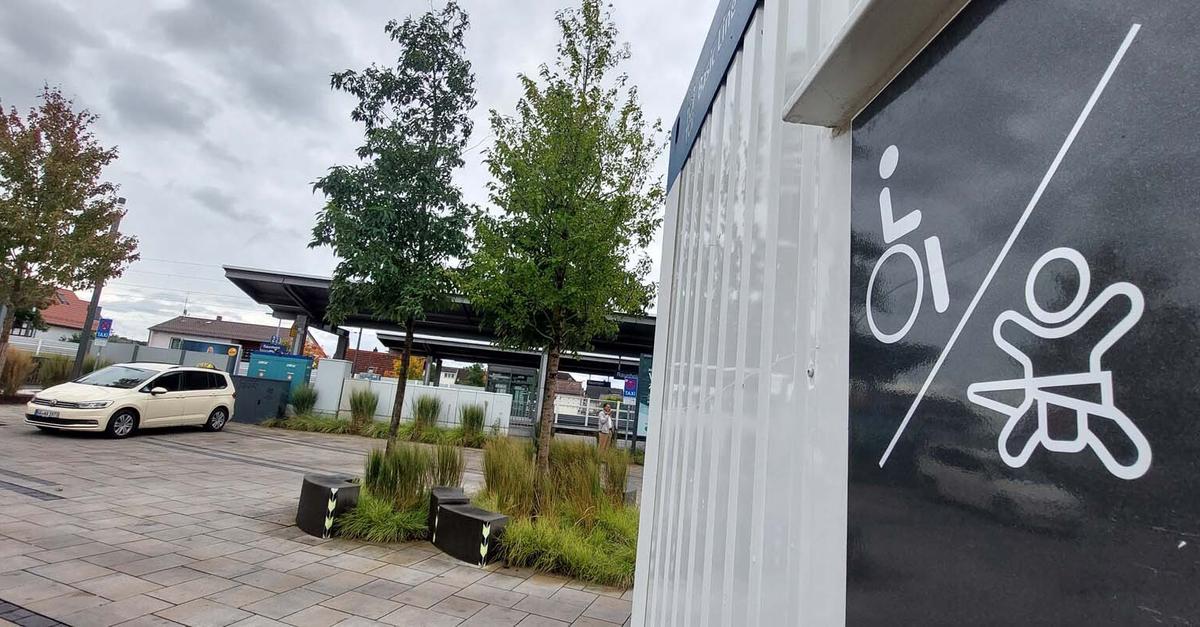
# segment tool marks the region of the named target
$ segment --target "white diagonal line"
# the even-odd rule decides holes
[[[932,368],[879,462],[880,467],[884,466],[897,443],[942,365],[990,284],[1006,256],[1025,225],[1078,134],[1140,29],[1141,24],[1133,24],[1055,157],[1025,209],[968,306],[965,312]]]

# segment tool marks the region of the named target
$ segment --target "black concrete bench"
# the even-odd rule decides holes
[[[427,526],[431,536],[431,541],[435,533],[438,521],[438,513],[440,506],[452,504],[466,504],[470,502],[461,487],[433,487],[430,493],[430,503],[427,518]]]
[[[310,474],[304,476],[296,519],[296,523],[299,528],[310,535],[329,539],[336,518],[346,511],[355,507],[358,502],[360,487],[353,477],[344,475],[324,475]]]
[[[436,513],[435,523],[431,530],[433,544],[444,552],[463,561],[481,566],[500,558],[500,537],[509,520],[507,516],[482,509],[466,503],[440,504]]]

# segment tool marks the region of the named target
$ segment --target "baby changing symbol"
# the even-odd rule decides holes
[[[1011,467],[1023,467],[1039,446],[1053,453],[1079,453],[1090,449],[1113,476],[1128,480],[1139,478],[1148,471],[1151,461],[1151,449],[1148,441],[1134,423],[1118,406],[1114,396],[1113,373],[1104,366],[1104,354],[1139,322],[1144,308],[1143,295],[1137,287],[1127,282],[1114,283],[1101,291],[1092,302],[1087,303],[1091,280],[1088,262],[1077,250],[1063,247],[1049,251],[1033,264],[1025,285],[1025,300],[1032,318],[1014,310],[1003,311],[993,324],[993,338],[997,346],[1021,365],[1024,375],[1016,379],[974,383],[968,386],[967,395],[971,402],[1007,416],[1007,420],[998,438],[999,455]],[[1020,330],[1046,341],[1069,337],[1088,324],[1111,303],[1118,307],[1121,300],[1128,301],[1128,310],[1092,347],[1083,371],[1037,376],[1032,358],[1009,340],[1012,334]],[[1078,290],[1071,302],[1058,311],[1046,311],[1034,298],[1034,281],[1049,262],[1065,261],[1073,265],[1078,275]],[[1133,455],[1125,454],[1120,461],[1097,432],[1098,428],[1107,434],[1117,433],[1128,441]],[[1067,414],[1074,417],[1073,437],[1051,433],[1050,411]],[[1011,452],[1010,440],[1029,414],[1036,418],[1032,433],[1016,453]],[[991,394],[1019,392],[1021,401],[1013,405],[994,399]]]

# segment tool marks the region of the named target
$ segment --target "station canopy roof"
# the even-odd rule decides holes
[[[225,277],[257,303],[269,307],[275,316],[282,319],[293,319],[302,314],[308,315],[309,326],[331,332],[337,331],[325,321],[331,283],[330,278],[224,265]],[[444,310],[432,312],[423,320],[417,321],[414,333],[444,340],[455,339],[483,343],[477,347],[512,353],[489,345],[497,340],[495,332],[485,324],[479,312],[464,297],[454,297]],[[652,353],[656,319],[652,316],[618,315],[618,332],[613,338],[597,338],[593,343],[594,354],[626,360]],[[403,333],[402,325],[377,317],[373,312],[365,311],[347,316],[340,326],[371,329],[384,332]],[[460,358],[444,354],[445,358],[466,361],[485,361],[482,357]],[[583,373],[588,370],[573,370],[564,366],[564,370]],[[509,363],[498,360],[490,363]]]
[[[516,366],[535,370],[540,368],[540,352],[506,349],[484,342],[461,339],[434,337],[414,334],[413,355],[471,363],[475,362],[493,365]],[[560,370],[579,374],[621,377],[638,375],[639,361],[637,357],[611,355],[583,352],[576,354],[563,354],[560,359]],[[397,354],[402,351],[405,339],[402,333],[379,332],[376,337],[384,346]]]

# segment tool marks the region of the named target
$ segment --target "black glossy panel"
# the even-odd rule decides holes
[[[849,624],[1195,624],[1200,618],[1200,283],[1200,3],[1188,1],[976,1],[858,118],[853,128],[849,545],[847,619]],[[1056,170],[1047,175],[1094,93],[1100,94]],[[935,264],[938,249],[944,262],[946,306],[938,313]],[[1000,264],[995,263],[1044,180],[1048,181]],[[892,206],[890,227],[885,230],[880,193],[886,186]],[[1125,41],[1129,44],[1102,92],[1097,89]],[[894,171],[880,165],[893,144],[899,153]],[[917,398],[921,397],[882,467],[889,446]],[[922,295],[911,327],[903,334],[919,288]],[[869,297],[871,274],[885,254]]]

